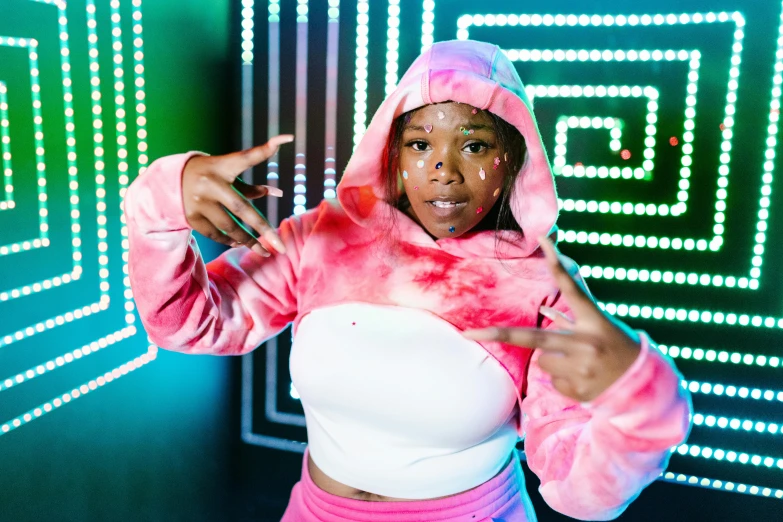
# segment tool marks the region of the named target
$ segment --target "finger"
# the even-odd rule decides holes
[[[232,247],[242,246],[246,246],[258,254],[264,257],[269,257],[270,254],[266,248],[258,242],[254,234],[246,229],[229,215],[224,209],[218,208],[214,206],[204,211],[205,218],[209,220],[219,231],[229,238],[228,245]]]
[[[229,212],[232,217],[242,221],[272,246],[278,253],[285,253],[286,251],[282,241],[275,230],[267,221],[259,211],[232,186],[218,186],[215,190],[216,192],[215,197]]]
[[[552,325],[559,330],[570,330],[574,325],[573,321],[562,312],[553,308],[546,306],[541,306],[538,311],[545,317],[552,321]]]
[[[462,335],[467,338],[478,341],[496,341],[528,348],[536,348],[567,353],[575,350],[580,343],[571,333],[544,330],[533,328],[492,327],[484,329],[463,331]]]
[[[281,189],[267,185],[255,185],[246,183],[238,176],[233,183],[234,188],[238,190],[242,195],[248,199],[255,199],[266,196],[281,197],[283,196],[283,192]]]
[[[216,242],[229,246],[235,241],[218,228],[207,219],[202,217],[193,218],[193,228],[205,237],[206,237]]]
[[[232,153],[219,157],[220,165],[220,171],[230,178],[229,181],[233,181],[239,174],[270,158],[276,153],[279,146],[285,143],[293,142],[294,136],[289,134],[274,136],[266,143],[241,151]]]
[[[554,246],[548,237],[542,236],[539,240],[541,247],[550,266],[550,269],[557,284],[576,316],[600,313],[599,309],[584,289],[564,267]]]
[[[553,377],[564,377],[562,378],[574,377],[574,365],[571,359],[560,352],[555,352],[543,351],[537,360],[537,363],[542,370]]]

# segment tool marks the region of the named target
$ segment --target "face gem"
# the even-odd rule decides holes
[[[438,162],[435,167],[437,169],[438,169],[442,168],[443,164],[442,162]]]
[[[483,207],[479,206],[476,211],[477,214],[481,213],[483,211]]]
[[[485,180],[486,174],[483,168],[480,168],[479,175],[482,180]]]
[[[508,153],[504,153],[504,161],[508,162],[506,161],[508,161],[507,154]]]
[[[445,117],[445,113],[442,111],[438,111],[437,115],[439,119],[444,119]]]
[[[431,132],[433,128],[431,124],[426,124],[424,127],[424,128],[427,133],[431,133]]]
[[[474,133],[474,129],[470,129],[468,133],[468,134],[472,134]]]
[[[500,161],[499,157],[495,157],[494,160],[494,162],[493,169],[497,169],[500,163]]]
[[[477,114],[478,111],[477,108],[475,108],[472,110],[472,114]]]
[[[452,233],[455,231],[455,227],[454,226],[450,226],[449,228],[449,232]]]
[[[493,196],[493,197],[497,197],[498,196],[500,192],[500,188],[498,188],[494,191]]]
[[[424,162],[423,160],[419,160],[418,162],[417,160],[417,167],[422,168],[424,167]]]
[[[418,186],[414,186],[414,190],[418,190]]]
[[[408,179],[408,175],[407,171],[403,171],[403,177],[404,179]]]

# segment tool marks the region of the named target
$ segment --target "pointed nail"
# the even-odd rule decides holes
[[[539,312],[544,316],[553,321],[555,321],[558,316],[558,312],[554,309],[547,306],[542,306],[539,308]]]
[[[280,197],[284,196],[283,195],[283,191],[281,189],[274,187],[266,185],[263,186],[266,187],[269,196]]]
[[[493,328],[486,328],[484,329],[472,329],[462,332],[462,336],[473,340],[492,340],[496,338],[497,334],[497,329]]]

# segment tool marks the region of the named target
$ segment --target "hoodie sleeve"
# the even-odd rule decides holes
[[[614,383],[598,397],[589,403],[581,403],[559,393],[551,383],[551,378],[537,365],[541,350],[534,350],[528,372],[527,394],[522,403],[525,450],[529,467],[541,480],[539,491],[549,506],[561,513],[580,520],[611,520],[620,515],[645,487],[655,480],[668,464],[672,448],[685,440],[689,432],[692,409],[690,395],[681,385],[682,377],[671,361],[660,352],[644,332],[639,332],[642,343],[641,352],[630,368]],[[569,310],[561,300],[554,307],[568,314]]]
[[[124,205],[129,237],[129,274],[130,284],[141,320],[151,340],[163,349],[195,354],[238,355],[251,351],[264,341],[280,332],[296,317],[299,257],[307,234],[304,223],[312,221],[312,213],[284,220],[277,231],[288,251],[285,255],[275,254],[265,259],[245,247],[230,249],[205,265],[184,213],[181,179],[185,163],[198,152],[165,157],[156,161],[130,185],[125,196]]]

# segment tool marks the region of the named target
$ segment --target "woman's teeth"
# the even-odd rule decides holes
[[[455,207],[458,203],[454,202],[434,201],[433,200],[432,204],[437,207],[442,208],[448,208]]]

